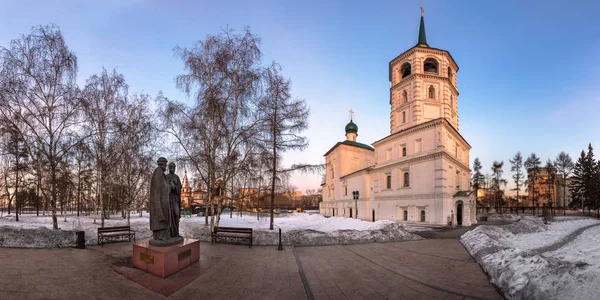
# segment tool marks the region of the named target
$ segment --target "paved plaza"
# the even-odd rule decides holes
[[[456,239],[433,239],[419,241],[309,247],[285,247],[283,251],[277,251],[277,247],[248,247],[241,245],[201,243],[201,255],[222,258],[213,266],[189,284],[168,297],[153,292],[133,282],[113,270],[114,266],[131,256],[131,243],[108,244],[103,247],[90,247],[86,250],[70,249],[0,249],[0,299],[247,299],[311,299],[368,299],[503,299],[492,286],[480,268]],[[302,267],[308,287],[303,284],[298,261]]]

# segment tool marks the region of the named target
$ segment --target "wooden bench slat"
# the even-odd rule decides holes
[[[215,242],[219,238],[227,238],[240,239],[247,240],[250,248],[252,245],[252,228],[227,227],[215,227],[214,232],[211,233],[211,243]]]
[[[98,243],[103,246],[104,243],[110,240],[112,241],[116,240],[114,238],[124,237],[128,237],[129,241],[131,241],[132,236],[135,242],[135,231],[132,231],[130,226],[117,226],[115,227],[108,227],[98,228]],[[119,240],[121,241],[124,239],[120,238]]]

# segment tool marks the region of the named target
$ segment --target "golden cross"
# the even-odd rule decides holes
[[[424,10],[421,6],[420,8],[421,12],[421,16],[424,16]]]
[[[351,119],[352,121],[353,117],[353,113],[354,113],[352,109],[350,110],[349,111]]]

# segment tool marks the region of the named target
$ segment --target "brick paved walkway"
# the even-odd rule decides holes
[[[457,240],[444,239],[380,244],[347,245],[315,247],[301,247],[295,249],[303,268],[314,299],[463,299],[471,297],[477,299],[501,299],[491,286],[482,271]],[[113,271],[111,265],[131,255],[131,243],[118,243],[83,250],[71,249],[14,249],[0,248],[0,299],[165,299],[165,297],[148,290]],[[277,251],[276,247],[256,247],[250,248],[239,245],[201,243],[201,255],[223,257],[217,264],[191,283],[172,295],[167,299],[307,299],[292,247],[287,247],[282,251]]]

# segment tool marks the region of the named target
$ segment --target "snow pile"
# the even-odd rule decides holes
[[[220,226],[253,228],[253,245],[278,245],[278,229],[282,229],[282,242],[287,245],[315,245],[346,244],[399,241],[421,239],[420,237],[408,232],[403,225],[385,220],[372,222],[340,217],[327,218],[318,214],[295,213],[286,215],[279,215],[274,218],[274,230],[269,230],[270,220],[265,213],[258,221],[256,215],[233,216],[232,218],[227,214],[221,215]],[[52,230],[52,221],[50,216],[21,215],[20,222],[15,222],[14,215],[0,217],[0,226],[5,225],[12,228],[35,229],[31,234],[26,231],[22,231],[23,236],[45,234],[51,237],[50,233],[62,231]],[[64,217],[59,216],[58,225],[63,230],[85,231],[86,245],[97,245],[97,230],[100,226],[100,219],[94,220],[92,216],[66,216],[68,221],[64,222]],[[185,237],[198,239],[202,241],[210,241],[210,231],[205,225],[205,217],[191,216],[193,217],[182,217],[180,221],[180,234]],[[152,233],[149,227],[149,215],[145,212],[141,218],[138,214],[132,214],[130,220],[131,229],[136,232],[136,239],[139,240],[152,237]],[[105,220],[105,227],[126,226],[128,221],[117,214]],[[23,239],[17,239],[11,235],[4,240],[10,239],[12,244],[18,244]],[[46,247],[55,247],[55,243],[48,243]],[[25,244],[19,247],[30,247]]]
[[[358,230],[376,230],[394,222],[386,220],[380,220],[375,222],[365,221],[358,219],[339,217],[327,217],[317,214],[296,213],[274,217],[274,228],[280,228],[284,231],[295,230],[312,230],[326,232],[349,229]],[[270,218],[265,214],[260,217],[258,221],[256,215],[233,216],[231,219],[229,215],[221,215],[220,222],[220,226],[235,227],[247,227],[256,230],[268,230],[270,225]],[[204,222],[204,218],[199,218],[183,218],[181,222]]]
[[[19,222],[16,222],[14,215],[6,215],[0,218],[0,225],[9,228],[17,228],[22,229],[21,233],[22,237],[17,238],[12,235],[5,235],[5,243],[16,244],[26,240],[36,239],[39,235],[46,235],[49,239],[53,237],[56,238],[63,232],[85,231],[85,235],[86,245],[97,245],[97,230],[100,226],[100,220],[97,218],[95,224],[93,216],[67,216],[66,223],[64,216],[57,216],[59,230],[54,230],[52,224],[52,219],[50,215],[40,216],[24,214],[19,216]],[[131,214],[131,229],[136,232],[136,239],[142,239],[151,237],[152,233],[149,228],[149,222],[148,215],[141,217]],[[127,226],[127,221],[118,215],[111,215],[111,219],[105,219],[105,227],[123,226]],[[15,247],[28,247],[37,248],[41,247],[48,248],[56,247],[58,244],[51,241],[42,246],[32,246],[26,243]],[[0,235],[5,230],[0,229]],[[58,238],[57,242],[61,241]]]
[[[391,221],[383,220],[372,222],[340,217],[333,217],[327,218],[321,215],[300,213],[274,218],[274,230],[269,230],[270,222],[268,216],[262,216],[258,221],[255,215],[234,216],[222,215],[219,224],[224,227],[238,227],[253,228],[253,245],[278,245],[278,229],[282,229],[282,244],[287,245],[301,245],[305,246],[313,245],[350,244],[378,242],[389,242],[421,239],[420,237],[408,232],[403,225]],[[202,227],[205,218],[183,218],[181,221],[180,230],[187,237],[199,239],[203,241],[210,241],[210,233],[208,228]]]
[[[389,242],[413,240],[418,240],[422,238],[407,231],[402,224],[395,223],[390,223],[378,229],[370,230],[356,230],[352,229],[338,230],[324,232],[311,229],[298,229],[282,231],[282,245],[308,246],[343,244],[354,244],[378,242]],[[279,239],[279,233],[278,229],[271,230],[265,229],[255,229],[253,232],[253,245],[278,245]],[[183,225],[183,231],[187,232],[186,237],[197,239],[204,241],[210,241],[210,232],[208,227],[203,227],[192,230],[188,227],[190,223]]]
[[[55,230],[51,230],[43,227],[36,229],[32,229],[4,226],[0,226],[0,247],[44,248],[59,248],[75,246],[77,238],[75,231]]]
[[[596,237],[600,234],[600,227],[593,227],[587,230],[573,242],[553,252],[537,252],[536,249],[557,243],[583,227],[600,223],[596,220],[586,219],[576,219],[544,225],[541,218],[525,217],[518,222],[503,226],[480,226],[462,236],[461,241],[470,253],[490,276],[492,283],[499,287],[509,299],[564,299],[568,298],[585,299],[596,299],[595,288],[600,282],[600,254],[590,255],[590,261],[582,261],[583,253],[578,253],[573,249],[588,249],[583,251],[589,253],[599,250],[598,241],[589,242],[595,231]]]
[[[488,221],[508,221],[513,222],[517,221],[521,219],[521,216],[514,214],[490,214],[492,215],[488,215]]]

